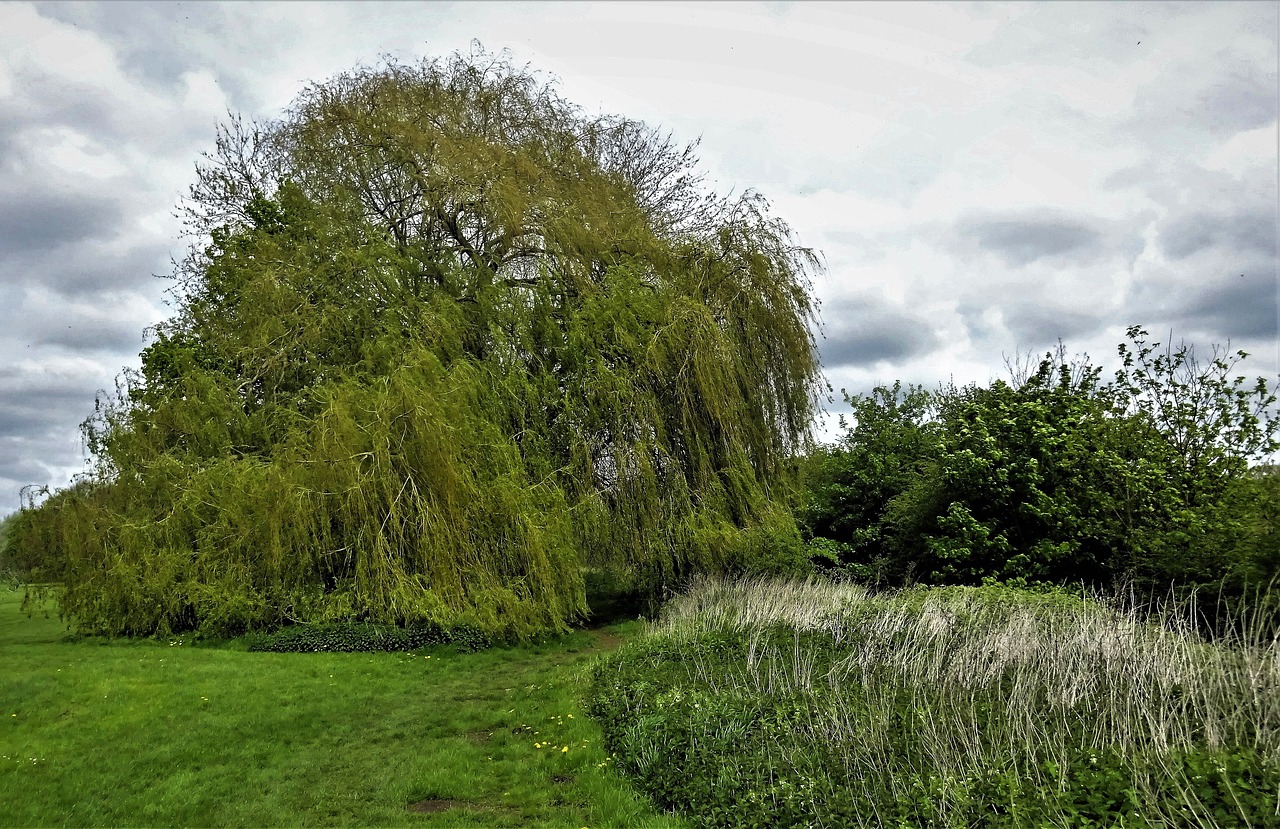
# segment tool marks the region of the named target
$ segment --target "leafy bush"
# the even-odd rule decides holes
[[[1248,468],[1276,449],[1275,397],[1261,377],[1251,386],[1233,373],[1244,352],[1229,356],[1217,348],[1203,365],[1189,346],[1161,348],[1136,326],[1119,350],[1124,365],[1113,382],[1102,382],[1101,369],[1083,360],[1068,361],[1062,349],[1013,382],[926,392],[918,388],[880,387],[867,397],[849,397],[854,419],[838,442],[808,459],[809,497],[803,517],[813,558],[835,563],[843,573],[868,583],[978,584],[993,579],[1029,584],[1137,585],[1148,593],[1162,593],[1174,585],[1236,597],[1280,576],[1280,487],[1262,467]]]
[[[340,623],[336,624],[303,624],[286,627],[274,633],[251,634],[246,637],[251,651],[286,652],[373,652],[410,651],[437,645],[450,644],[465,652],[479,651],[492,646],[492,640],[480,630],[466,626],[421,625],[405,628],[381,625]]]
[[[621,770],[661,805],[676,807],[706,827],[866,826],[871,827],[1236,827],[1274,825],[1280,781],[1280,655],[1270,640],[1255,638],[1210,646],[1193,634],[1188,620],[1171,611],[1159,625],[1080,596],[1059,592],[1028,593],[1007,586],[934,588],[874,595],[849,585],[760,581],[702,583],[670,603],[648,635],[594,664],[587,693],[587,709],[602,724],[607,748]]]
[[[1015,388],[999,380],[986,389],[972,388],[954,392],[941,402],[939,454],[896,501],[889,512],[900,538],[899,548],[914,561],[925,580],[935,583],[976,584],[989,577],[1032,582],[1110,584],[1133,567],[1132,549],[1163,530],[1165,485],[1158,478],[1165,465],[1152,462],[1152,447],[1134,441],[1126,419],[1117,415],[1113,394],[1098,383],[1098,368],[1077,373],[1045,360],[1037,372]]]
[[[20,513],[12,513],[0,521],[0,579],[19,579],[19,565],[14,560],[9,550],[9,539],[12,528],[20,516]]]
[[[840,422],[845,431],[834,446],[821,448],[810,456],[806,465],[807,500],[801,515],[806,532],[812,539],[810,553],[819,564],[841,564],[865,582],[900,581],[904,577],[902,560],[893,556],[895,528],[887,512],[889,505],[918,480],[926,464],[938,453],[940,436],[933,416],[939,397],[922,388],[895,383],[892,387],[878,387],[867,397],[844,395],[852,410],[852,423],[842,416]]]

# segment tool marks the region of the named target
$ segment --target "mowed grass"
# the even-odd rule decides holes
[[[684,822],[656,812],[619,777],[600,746],[600,730],[579,709],[582,670],[597,655],[632,633],[635,623],[570,635],[546,644],[462,654],[443,648],[408,654],[274,654],[166,641],[69,640],[56,616],[28,618],[20,610],[21,593],[0,588],[0,823],[7,826],[220,826],[679,827]]]

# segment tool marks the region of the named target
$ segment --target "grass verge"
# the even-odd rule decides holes
[[[548,643],[465,654],[444,646],[410,653],[262,653],[245,651],[243,643],[194,646],[185,639],[127,641],[67,640],[62,623],[40,615],[28,620],[19,610],[21,592],[0,589],[0,815],[5,826],[265,826],[680,827],[683,821],[654,811],[611,767],[597,726],[578,708],[584,668],[595,657],[634,632],[636,623],[574,634]]]

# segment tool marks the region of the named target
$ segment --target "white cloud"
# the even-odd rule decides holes
[[[42,156],[53,166],[64,172],[96,179],[111,179],[123,176],[129,169],[101,143],[90,137],[66,127],[58,127],[52,129],[35,131],[30,137],[36,145],[43,147]]]
[[[1280,150],[1280,132],[1274,120],[1270,125],[1237,133],[1223,142],[1205,158],[1204,165],[1206,169],[1226,172],[1240,179],[1248,174],[1265,175],[1274,170]]]

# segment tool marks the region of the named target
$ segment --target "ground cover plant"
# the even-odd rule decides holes
[[[491,827],[680,827],[683,821],[657,813],[614,772],[596,727],[577,704],[583,666],[630,631],[626,625],[525,646],[465,654],[450,645],[403,653],[249,653],[243,643],[193,647],[190,636],[141,640],[70,639],[57,619],[20,613],[21,591],[0,590],[0,809],[3,826],[390,826]]]
[[[1265,827],[1280,821],[1280,644],[1257,631],[1210,643],[1199,638],[1188,618],[1170,610],[1161,619],[1063,593],[1032,593],[1004,586],[923,588],[876,595],[850,583],[758,581],[704,581],[671,603],[647,635],[602,660],[593,670],[588,709],[603,723],[607,747],[621,768],[659,803],[682,809],[697,825],[721,827],[848,826],[885,827]]]

